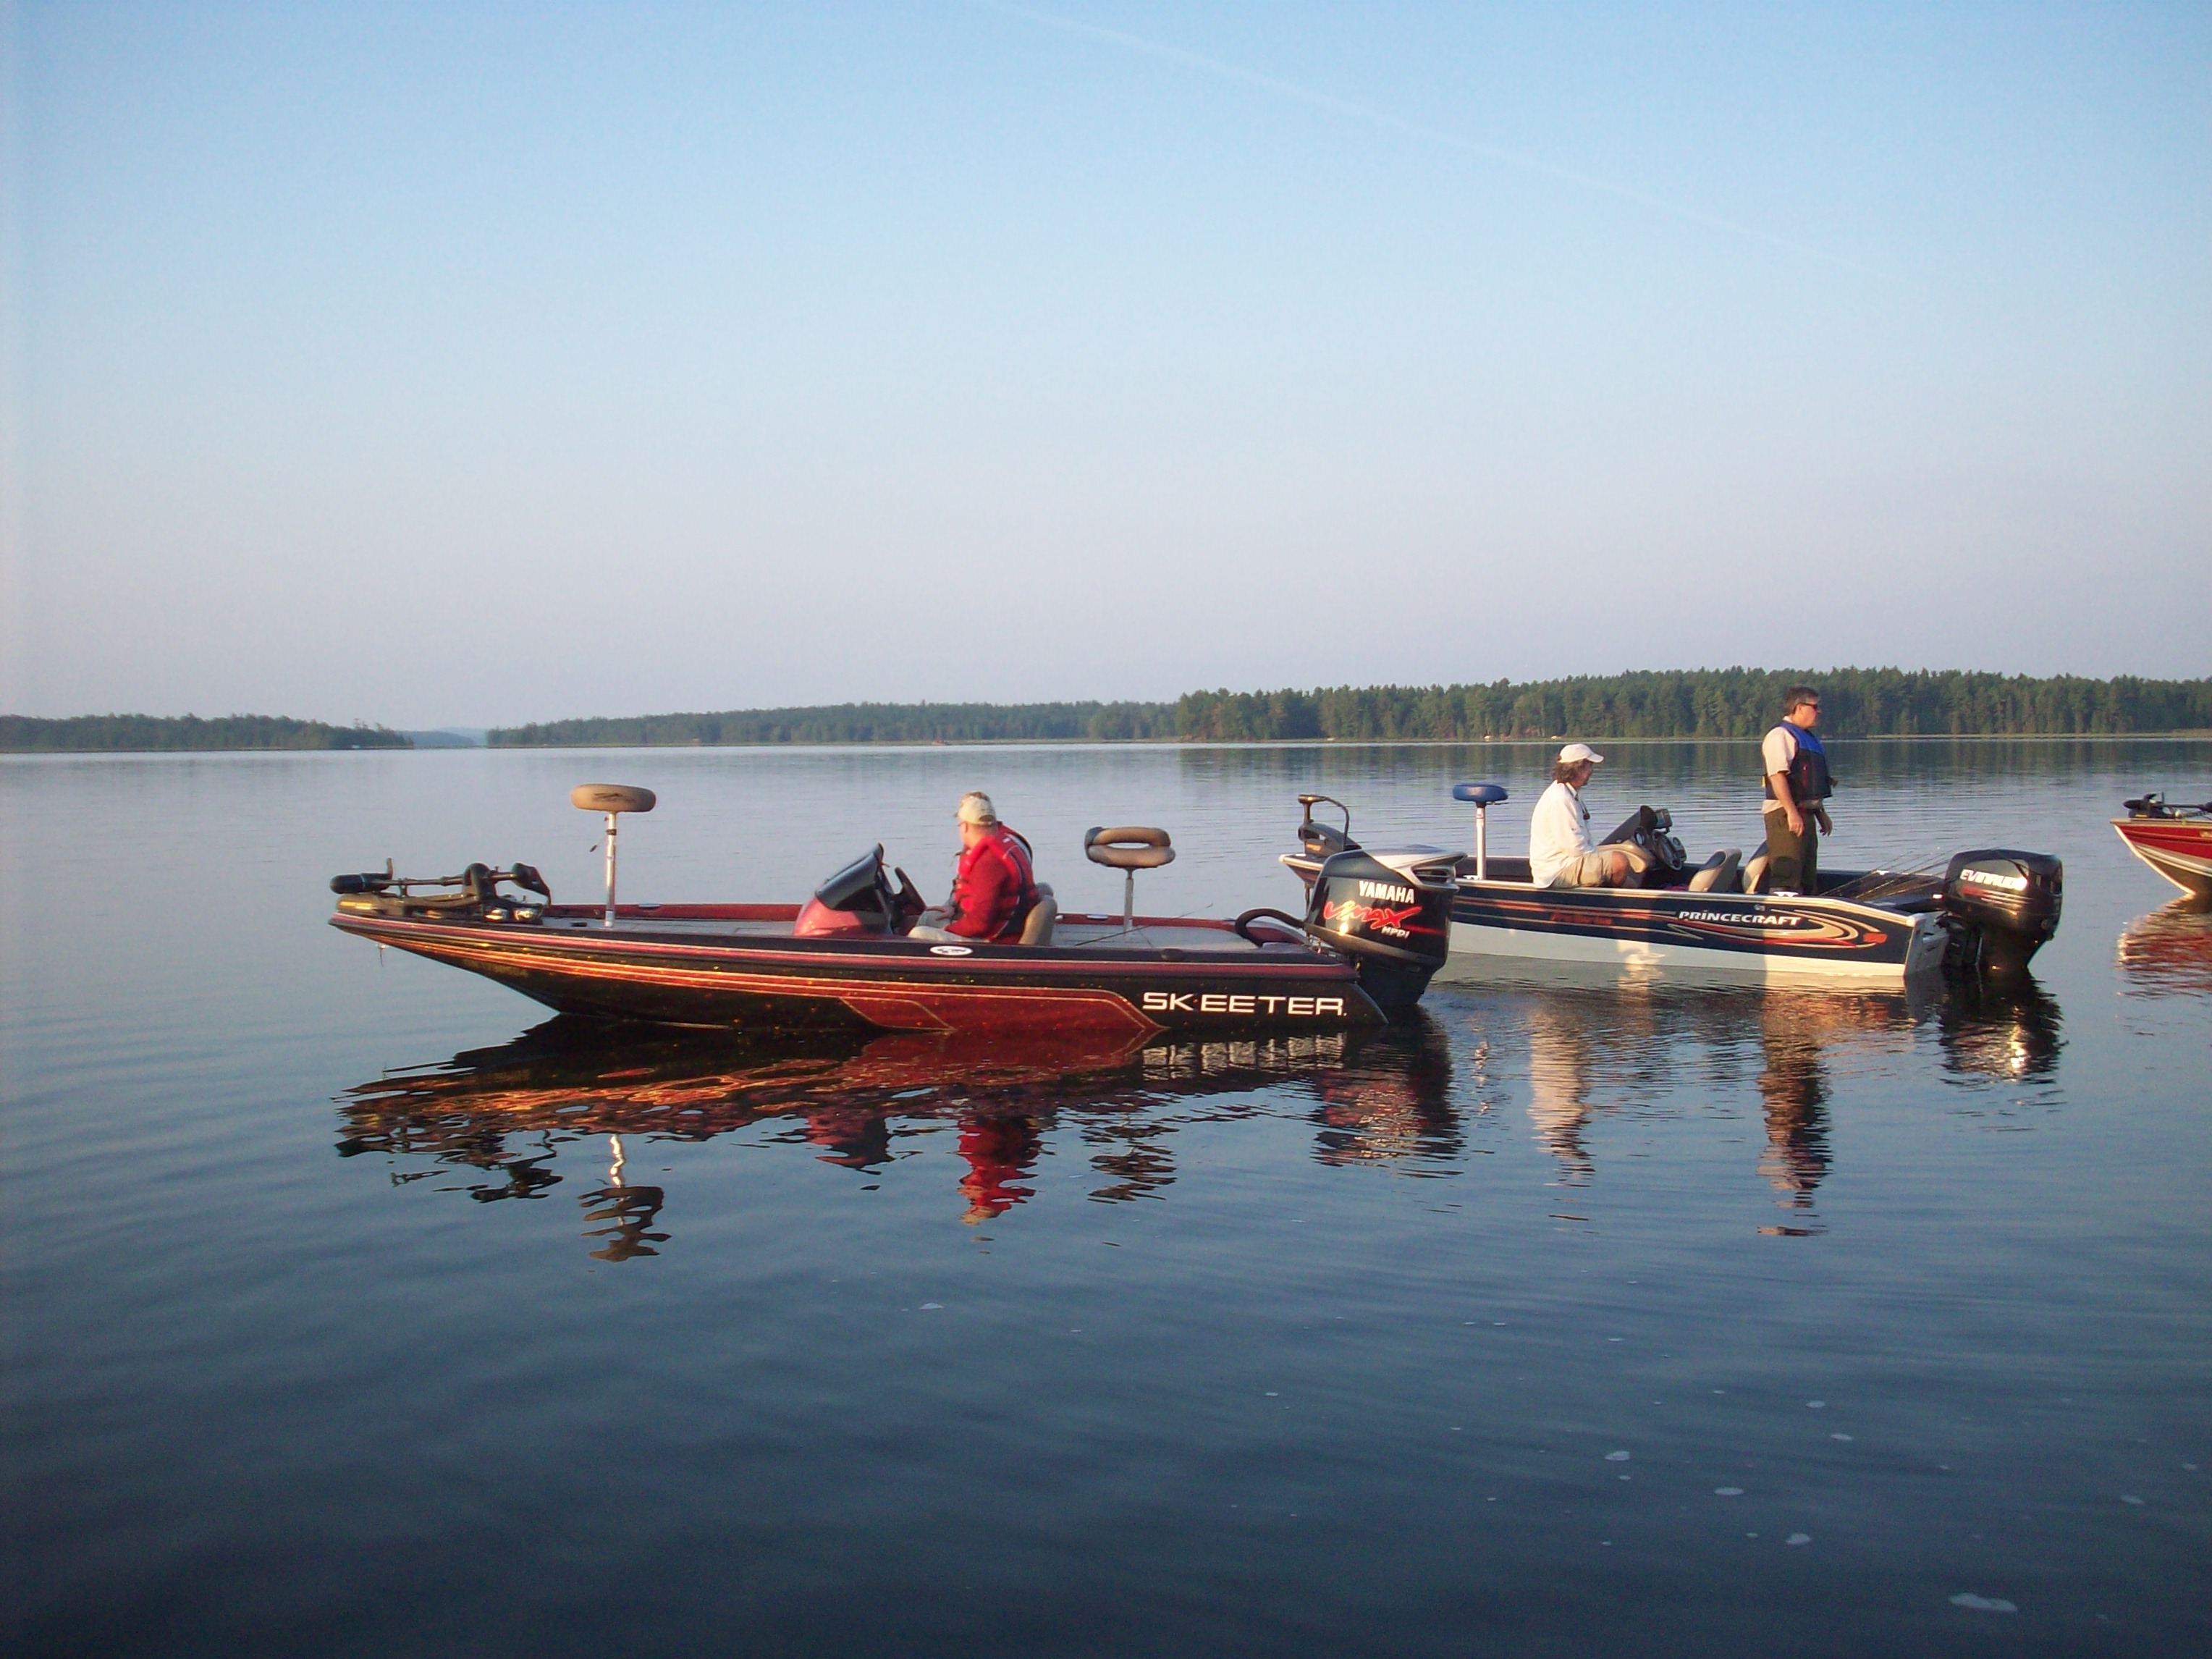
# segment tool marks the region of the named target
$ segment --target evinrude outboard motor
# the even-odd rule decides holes
[[[1413,1006],[1448,956],[1453,886],[1449,882],[1420,880],[1383,864],[1364,851],[1338,852],[1324,860],[1315,878],[1304,927],[1310,939],[1354,958],[1363,988],[1385,1012]]]
[[[2057,933],[2063,903],[2063,863],[2054,856],[2008,849],[1984,849],[1959,854],[1951,860],[1942,887],[1945,919],[1952,937],[1945,964],[1957,973],[1984,971],[2002,976],[2021,971],[2037,950]]]

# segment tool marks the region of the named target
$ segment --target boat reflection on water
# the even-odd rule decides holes
[[[2119,936],[2116,954],[2127,994],[2146,997],[2212,996],[2212,907],[2185,898],[2137,918]]]
[[[1922,1027],[1936,1024],[1944,1071],[1960,1079],[2040,1078],[2054,1071],[2061,1045],[2057,1006],[2030,980],[2002,992],[1985,986],[1913,986],[1902,992],[1751,985],[1665,977],[1547,978],[1510,991],[1528,1036],[1528,1115],[1537,1139],[1553,1158],[1560,1187],[1586,1186],[1596,1173],[1589,1134],[1600,1117],[1662,1118],[1754,1092],[1765,1133],[1756,1167],[1789,1218],[1759,1231],[1784,1237],[1820,1233],[1814,1197],[1831,1170],[1830,1115],[1835,1072],[1908,1055]]]
[[[1312,1116],[1318,1128],[1315,1156],[1325,1164],[1391,1164],[1416,1176],[1452,1173],[1461,1167],[1466,1145],[1455,1102],[1452,1047],[1443,1029],[1425,1017],[1395,1026],[1386,1038],[1374,1039],[1348,1053],[1342,1065],[1314,1073],[1310,1083],[1320,1103]],[[1486,1044],[1474,1057],[1478,1082],[1486,1060]]]
[[[966,1171],[957,1181],[963,1222],[980,1225],[1035,1196],[1031,1180],[1049,1130],[1071,1126],[1103,1182],[1089,1196],[1108,1203],[1153,1196],[1176,1179],[1172,1137],[1189,1124],[1281,1112],[1285,1094],[1314,1099],[1323,1161],[1449,1157],[1459,1146],[1450,1105],[1449,1043],[1433,1023],[1419,1015],[1384,1031],[1258,1035],[1245,1040],[1158,1042],[1078,1032],[1054,1038],[809,1033],[770,1041],[554,1019],[508,1043],[363,1083],[341,1097],[341,1156],[382,1155],[396,1163],[395,1185],[465,1169],[476,1174],[462,1188],[480,1202],[543,1197],[562,1181],[555,1161],[586,1137],[610,1137],[607,1177],[581,1196],[595,1257],[613,1261],[657,1253],[664,1189],[627,1181],[624,1137],[699,1142],[762,1125],[785,1125],[781,1139],[814,1146],[821,1161],[874,1176],[902,1154],[901,1141],[951,1126]]]
[[[1760,1231],[1783,1234],[1813,1233],[1814,1196],[1829,1170],[1828,1070],[1832,1052],[1903,1051],[1923,1008],[1919,1000],[1903,994],[1632,979],[1597,987],[1547,988],[1528,1007],[1530,1117],[1539,1139],[1556,1159],[1560,1185],[1583,1186],[1595,1173],[1586,1133],[1600,1115],[1667,1115],[1682,1109],[1676,1093],[1688,1084],[1701,1100],[1727,1097],[1748,1082],[1759,1102],[1765,1137],[1756,1166],[1792,1219]]]
[[[2004,989],[1963,984],[1903,993],[1632,976],[1547,975],[1487,986],[1442,1019],[1425,1012],[1385,1030],[1160,1042],[1074,1032],[1050,1038],[817,1033],[741,1037],[556,1018],[508,1043],[364,1083],[341,1098],[342,1155],[386,1157],[396,1185],[444,1176],[478,1203],[544,1197],[570,1181],[580,1142],[605,1136],[609,1163],[580,1196],[593,1256],[612,1261],[653,1255],[669,1242],[665,1189],[628,1179],[628,1160],[643,1142],[701,1142],[747,1130],[854,1173],[872,1191],[896,1162],[950,1139],[958,1156],[955,1215],[981,1227],[1035,1198],[1041,1161],[1075,1152],[1098,1177],[1087,1196],[1105,1204],[1160,1197],[1177,1180],[1177,1136],[1197,1124],[1305,1116],[1317,1163],[1431,1177],[1463,1175],[1474,1153],[1468,1131],[1512,1094],[1522,1034],[1526,1033],[1528,1117],[1561,1188],[1595,1180],[1594,1126],[1607,1118],[1657,1125],[1707,1113],[1759,1116],[1755,1173],[1784,1216],[1759,1231],[1790,1237],[1823,1231],[1815,1202],[1832,1169],[1832,1115],[1838,1079],[1876,1067],[1924,1074],[1931,1052],[1947,1080],[1968,1087],[2012,1086],[2055,1076],[2063,1044],[2057,1006],[2031,981]],[[2147,938],[2156,984],[2212,974],[2212,935],[2192,916]]]
[[[2012,984],[1957,985],[1939,1006],[1938,1018],[1946,1070],[1961,1079],[1981,1077],[2019,1083],[2054,1077],[2063,1043],[2059,1006],[2031,979]]]

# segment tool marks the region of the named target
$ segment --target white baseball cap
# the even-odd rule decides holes
[[[1601,763],[1605,757],[1583,743],[1572,743],[1560,749],[1558,758],[1559,763],[1567,764],[1583,763]]]
[[[975,790],[963,796],[957,809],[956,816],[958,822],[981,826],[995,825],[998,821],[994,805],[989,797],[981,792]]]

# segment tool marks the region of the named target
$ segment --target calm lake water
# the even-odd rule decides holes
[[[1079,857],[1089,823],[1163,824],[1182,856],[1139,881],[1144,908],[1221,914],[1298,897],[1279,866],[1304,788],[1343,797],[1371,837],[1467,843],[1452,781],[1505,781],[1492,845],[1519,851],[1547,754],[1535,747],[1021,748],[36,758],[0,761],[6,1650],[11,1653],[2174,1653],[2212,1647],[2212,918],[2179,912],[2105,823],[2128,793],[2212,799],[2212,744],[1838,744],[1834,867],[2012,844],[2065,858],[2067,915],[2020,996],[1885,996],[1591,979],[1508,979],[1433,990],[1418,1022],[1377,1037],[1162,1048],[1103,1071],[1053,1048],[596,1039],[489,982],[366,945],[325,927],[332,872],[528,859],[569,899],[597,889],[596,823],[565,805],[576,781],[647,784],[661,806],[623,830],[626,899],[790,899],[878,839],[933,897],[948,880],[957,794],[989,789],[1070,908],[1115,908],[1119,881]],[[1693,853],[1757,840],[1753,747],[1606,744],[1596,815],[1671,804]]]

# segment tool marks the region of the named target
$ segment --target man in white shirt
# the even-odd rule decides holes
[[[1820,716],[1820,696],[1814,688],[1796,685],[1784,693],[1784,720],[1765,735],[1761,747],[1765,787],[1764,821],[1770,861],[1765,881],[1765,890],[1779,893],[1819,892],[1818,854],[1820,837],[1832,834],[1832,824],[1825,805],[1833,788],[1824,746],[1814,729]]]
[[[1630,885],[1632,872],[1639,874],[1650,865],[1641,849],[1618,842],[1594,848],[1587,825],[1589,815],[1578,793],[1603,757],[1585,744],[1573,743],[1562,747],[1554,767],[1554,780],[1540,799],[1530,818],[1530,860],[1532,880],[1539,886],[1577,887],[1616,887]]]

